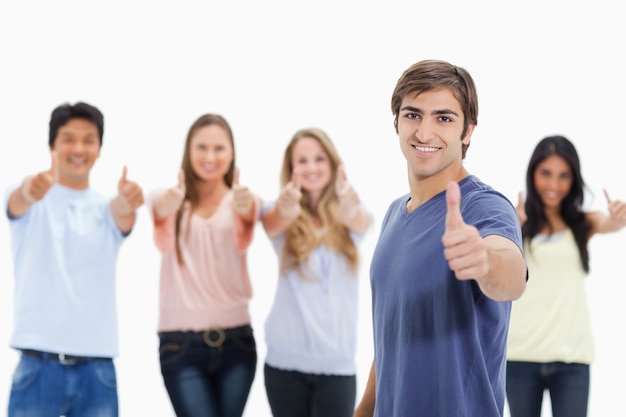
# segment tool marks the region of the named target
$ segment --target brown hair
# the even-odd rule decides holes
[[[233,183],[235,164],[235,151],[233,134],[229,124],[222,116],[215,114],[204,114],[197,119],[190,127],[187,135],[182,163],[181,167],[184,173],[186,192],[184,201],[190,203],[189,212],[189,221],[191,218],[191,214],[197,206],[199,199],[198,191],[196,185],[198,181],[198,177],[194,172],[191,165],[190,157],[191,141],[196,132],[201,128],[212,125],[218,126],[225,130],[228,135],[233,151],[233,159],[229,168],[224,176],[224,180],[227,186],[231,189]],[[181,226],[180,225],[186,205],[182,204],[176,214],[175,227],[175,232],[176,240],[175,245],[178,262],[182,264],[182,256],[180,251],[179,238]]]

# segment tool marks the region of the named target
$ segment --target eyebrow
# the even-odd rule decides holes
[[[81,132],[77,132],[65,130],[59,130],[58,133],[58,135],[72,136],[77,134],[78,135],[82,135],[82,133]],[[85,136],[90,137],[96,137],[99,135],[95,132],[89,132],[85,134]]]
[[[456,112],[449,109],[442,109],[431,112],[431,115],[446,115],[451,114],[458,117],[460,116]],[[406,106],[402,108],[399,110],[404,111],[409,111],[411,112],[423,114],[424,112],[418,108],[411,106]]]

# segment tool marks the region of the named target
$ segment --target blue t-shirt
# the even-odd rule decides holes
[[[113,357],[118,355],[115,273],[117,254],[124,237],[115,223],[109,208],[110,200],[91,189],[75,190],[55,183],[42,200],[33,204],[24,215],[9,220],[12,243],[15,281],[14,312],[14,327],[10,343],[13,347],[84,356]],[[8,189],[5,198],[5,208],[12,190]]]
[[[511,304],[492,300],[484,295],[475,280],[460,281],[456,278],[443,254],[444,250],[441,240],[445,229],[446,203],[444,190],[411,213],[406,210],[407,195],[393,202],[386,213],[371,264],[371,278],[375,350],[376,392],[375,417],[402,417],[410,415],[453,417],[473,416],[480,417],[502,416],[505,396],[505,350]],[[505,197],[473,176],[468,176],[459,183],[461,191],[461,211],[465,222],[476,227],[482,236],[502,235],[522,247],[521,232],[515,209]]]

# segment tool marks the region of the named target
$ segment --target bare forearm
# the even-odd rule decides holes
[[[370,218],[368,213],[363,209],[359,208],[351,219],[346,222],[345,224],[348,229],[356,233],[364,233],[367,229],[370,222]]]
[[[247,223],[250,224],[254,222],[255,218],[255,213],[257,212],[256,207],[256,203],[253,203],[251,207],[249,209],[245,214],[239,214],[242,220]]]
[[[262,222],[267,235],[271,238],[278,236],[286,230],[294,219],[283,216],[278,209],[274,208],[266,213],[263,217]]]
[[[375,405],[376,394],[375,390],[376,384],[376,376],[374,362],[372,364],[369,375],[365,390],[363,396],[354,413],[353,417],[373,417],[374,413]]]
[[[21,188],[16,188],[11,194],[8,200],[8,211],[11,216],[17,217],[21,216],[26,213],[32,204],[32,201],[27,200],[23,195]]]
[[[118,196],[112,200],[111,199],[110,208],[111,212],[115,222],[119,229],[123,233],[128,233],[132,228],[136,220],[136,214],[135,210],[132,206],[128,204],[124,198],[120,196]]]
[[[503,245],[501,240],[497,243],[491,236],[487,236],[486,241],[492,240],[495,244],[488,251],[489,263],[490,265],[489,272],[483,277],[476,279],[482,291],[490,298],[497,301],[512,301],[519,298],[523,294],[526,283],[526,265],[520,249],[512,242]],[[501,237],[493,237],[496,238],[505,239]]]

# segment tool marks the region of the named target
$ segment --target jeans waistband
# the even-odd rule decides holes
[[[227,338],[231,337],[248,335],[252,333],[252,328],[250,324],[232,328],[221,329],[223,328],[213,328],[201,331],[163,331],[158,333],[160,336],[180,338],[185,338],[189,337],[194,338],[201,338],[206,345],[210,347],[221,347]]]
[[[111,360],[111,358],[103,357],[92,357],[71,355],[59,353],[46,352],[30,349],[17,349],[24,355],[35,357],[44,360],[48,360],[57,361],[63,365],[73,365],[79,363],[94,361],[100,361]]]

